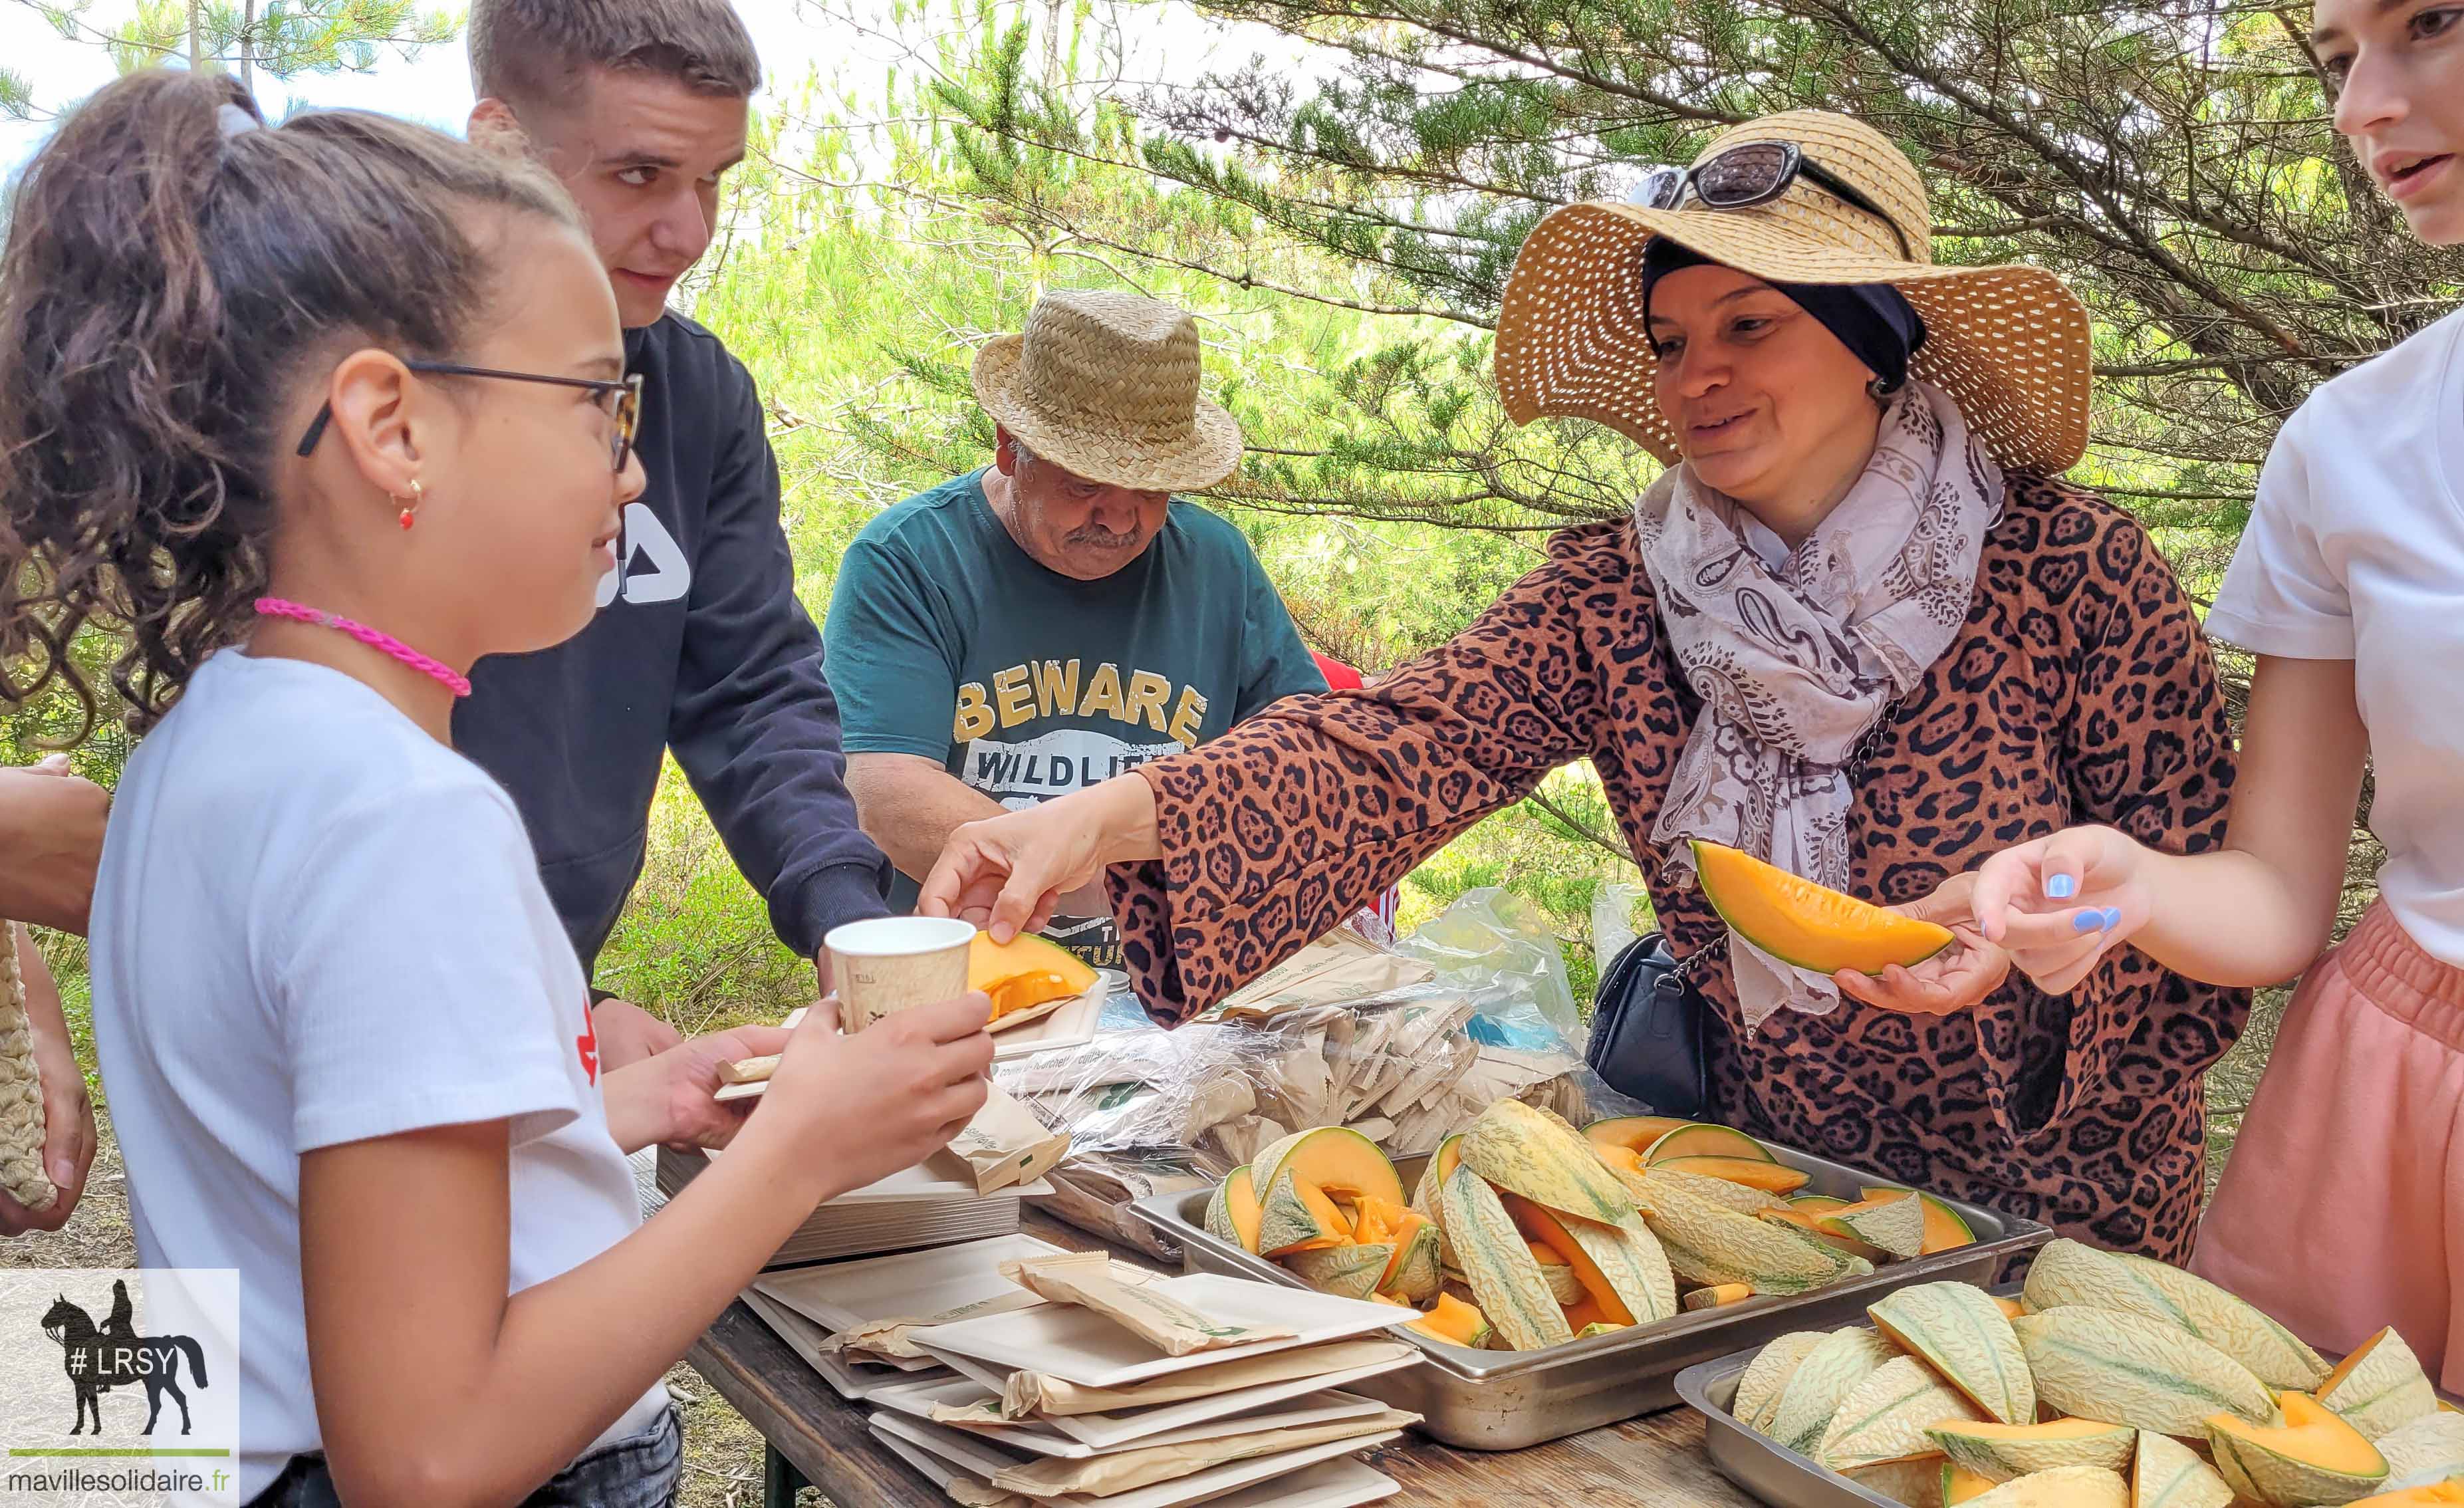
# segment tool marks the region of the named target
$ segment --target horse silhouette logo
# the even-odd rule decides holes
[[[188,1400],[179,1385],[180,1358],[186,1355],[193,1386],[202,1390],[209,1386],[205,1358],[198,1342],[187,1336],[141,1338],[135,1331],[131,1302],[124,1280],[114,1280],[111,1317],[98,1329],[88,1313],[61,1295],[46,1313],[41,1324],[46,1335],[63,1347],[63,1370],[74,1389],[77,1413],[72,1434],[83,1433],[90,1414],[96,1435],[102,1433],[99,1396],[110,1389],[143,1384],[150,1408],[142,1434],[152,1434],[166,1391],[181,1410],[181,1434],[190,1433]]]

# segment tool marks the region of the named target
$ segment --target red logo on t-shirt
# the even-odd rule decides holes
[[[579,1057],[591,1084],[596,1085],[599,1069],[598,1050],[595,1033],[595,1016],[585,1006],[585,1031],[576,1038]]]

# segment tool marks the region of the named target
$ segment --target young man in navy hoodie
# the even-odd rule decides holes
[[[580,636],[545,653],[483,660],[453,723],[456,745],[506,787],[524,814],[548,890],[589,973],[640,873],[662,753],[671,748],[742,874],[766,898],[775,932],[797,954],[815,959],[830,926],[887,914],[888,860],[860,832],[846,787],[837,707],[823,672],[821,637],[798,599],[761,405],[749,374],[714,334],[665,307],[669,293],[710,245],[722,177],[745,156],[750,98],[761,79],[751,37],[727,0],[474,0],[468,26],[477,104],[470,124],[474,141],[516,127],[580,203],[613,285],[626,330],[628,368],[647,376],[637,444],[649,487],[627,511],[624,559],[602,591],[602,613]],[[678,1033],[639,1008],[594,990],[596,1031],[610,1068],[675,1044]]]

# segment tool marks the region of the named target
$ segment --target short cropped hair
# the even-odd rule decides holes
[[[749,99],[761,85],[760,67],[751,36],[729,0],[473,0],[467,24],[474,91],[481,98],[501,99],[515,105],[550,103],[568,93],[583,70],[594,67],[649,73],[673,78],[696,94]]]

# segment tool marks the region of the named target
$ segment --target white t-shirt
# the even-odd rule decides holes
[[[178,704],[132,756],[114,800],[92,911],[93,1009],[99,1058],[126,1164],[138,1253],[144,1266],[238,1269],[241,1294],[241,1500],[262,1491],[291,1455],[319,1448],[299,1276],[298,1158],[313,1149],[427,1127],[503,1119],[511,1121],[511,1293],[561,1275],[623,1239],[641,1223],[632,1180],[605,1121],[584,979],[544,890],[518,813],[499,786],[357,681],[322,667],[224,651],[200,667]],[[636,1434],[655,1421],[666,1395],[655,1385],[602,1439]]]
[[[2376,784],[2370,825],[2389,853],[2377,882],[2394,917],[2426,950],[2450,965],[2464,965],[2464,703],[2454,692],[2464,650],[2464,366],[2458,359],[2464,314],[2458,312],[2316,390],[2284,427],[2263,469],[2254,512],[2206,625],[2210,634],[2268,656],[2354,660],[2358,707],[2368,734]]]

